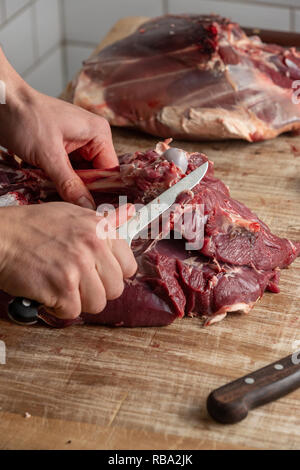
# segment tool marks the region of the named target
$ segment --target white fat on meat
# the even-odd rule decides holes
[[[15,192],[11,192],[4,195],[0,196],[0,207],[16,206],[25,205],[28,203],[26,197],[19,193]]]

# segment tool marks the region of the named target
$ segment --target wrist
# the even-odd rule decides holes
[[[13,150],[12,145],[14,141],[14,134],[17,126],[22,122],[28,108],[34,99],[34,91],[11,66],[7,60],[3,52],[0,47],[0,79],[4,84],[4,104],[0,104],[0,144],[5,147]]]
[[[4,83],[5,87],[5,94],[4,98],[5,103],[2,105],[0,105],[0,110],[13,106],[19,102],[22,102],[30,93],[30,87],[23,79],[14,69],[8,61],[0,46],[0,80]]]

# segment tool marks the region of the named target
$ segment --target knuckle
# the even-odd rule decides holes
[[[45,296],[45,297],[41,303],[43,303],[47,308],[52,309],[56,306],[58,302],[57,297],[57,293],[54,294],[54,293],[49,292],[49,294]]]
[[[67,269],[63,271],[62,276],[62,281],[60,287],[66,294],[71,294],[75,292],[78,288],[78,278],[76,269],[72,268],[73,269]]]
[[[111,130],[109,122],[103,117],[99,116],[98,124],[100,124],[103,130],[107,132],[110,132]]]
[[[66,180],[64,180],[61,184],[61,191],[65,194],[69,195],[70,196],[75,192],[76,192],[78,188],[80,185],[80,183],[76,177],[72,178],[70,178]]]
[[[94,115],[94,119],[92,125],[94,132],[96,132],[99,137],[100,135],[102,139],[109,138],[111,137],[111,128],[109,122],[103,117]]]
[[[83,239],[85,245],[87,246],[94,251],[99,248],[100,245],[101,247],[100,241],[97,236],[96,231],[96,229],[92,228],[91,229],[91,230],[85,232]]]

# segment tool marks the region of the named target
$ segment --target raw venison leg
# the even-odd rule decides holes
[[[74,103],[106,118],[115,126],[135,127],[156,136],[198,140],[203,139],[244,139],[250,142],[272,138],[283,132],[300,130],[300,103],[292,100],[294,80],[300,80],[300,53],[294,48],[285,48],[275,45],[265,44],[257,37],[248,37],[239,25],[217,15],[169,15],[150,20],[138,28],[135,33],[105,48],[96,56],[86,61],[74,84]]]

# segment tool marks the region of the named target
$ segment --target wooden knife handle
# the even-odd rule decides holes
[[[234,381],[211,392],[207,400],[207,409],[212,418],[221,423],[235,423],[244,419],[248,414],[249,410],[275,400],[287,394],[300,387],[300,354],[295,353]]]

